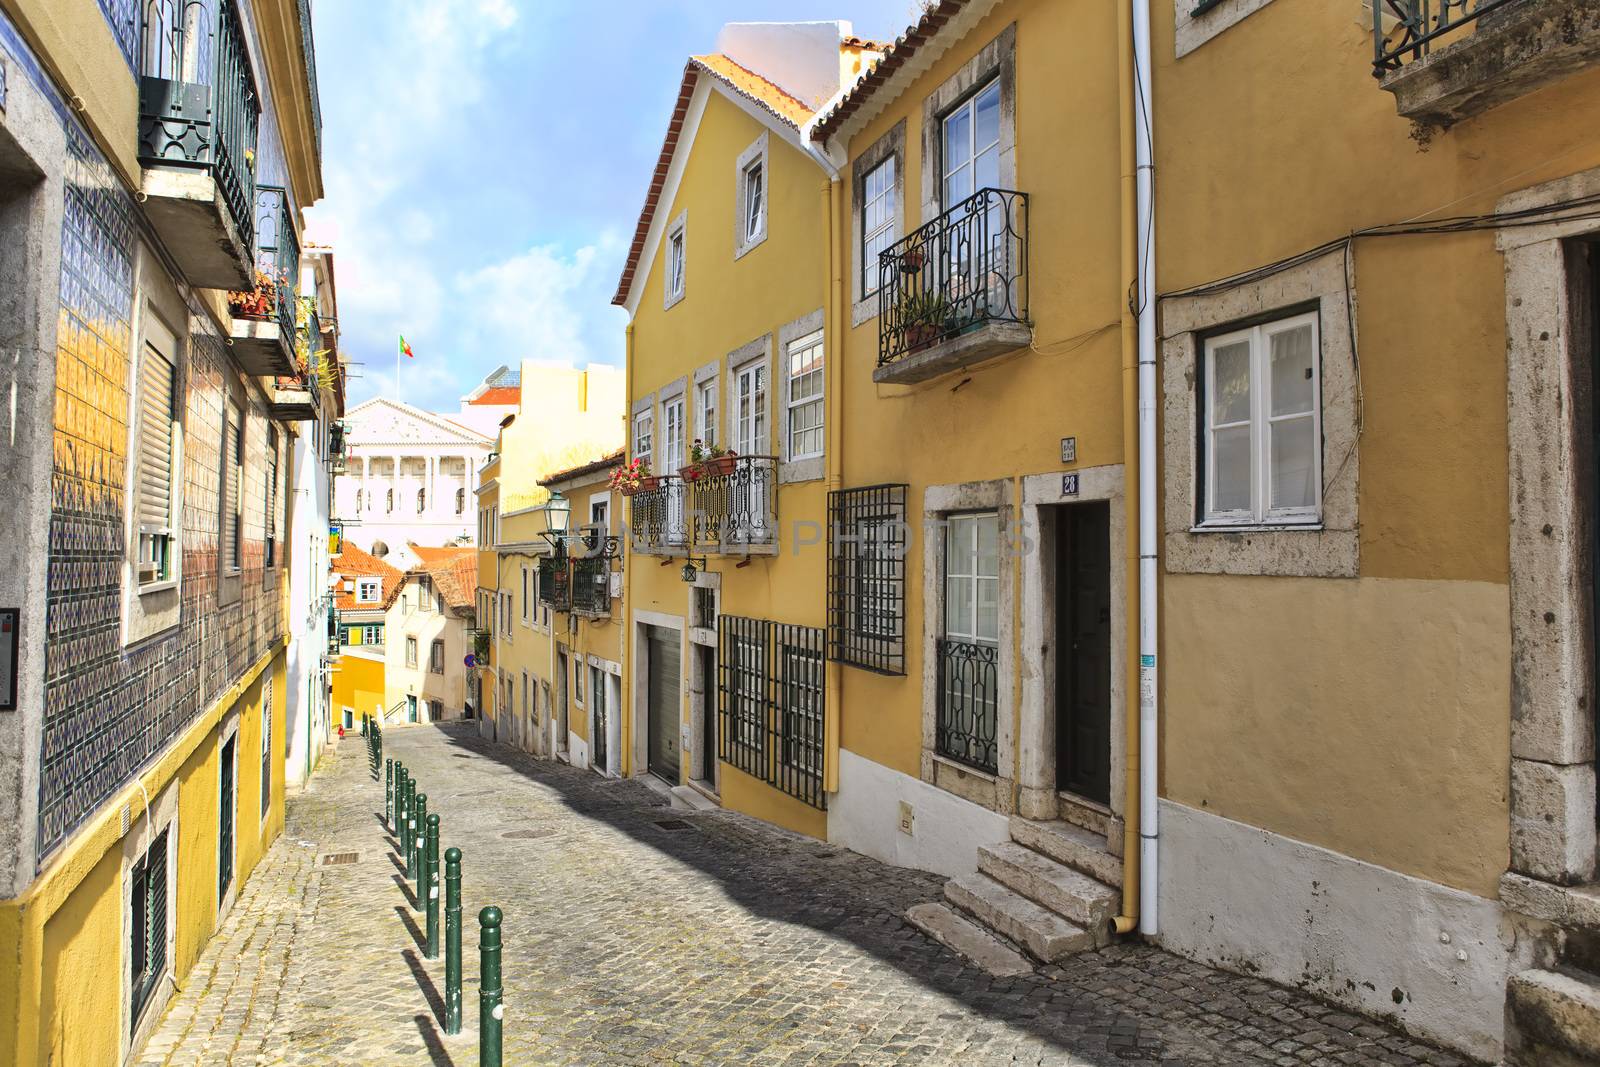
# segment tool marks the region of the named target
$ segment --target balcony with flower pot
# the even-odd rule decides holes
[[[648,461],[637,458],[612,471],[610,488],[629,501],[629,537],[633,551],[646,554],[682,555],[688,543],[689,520],[686,482],[678,475],[653,475]]]
[[[231,319],[230,333],[234,357],[248,374],[292,376],[305,371],[296,357],[301,333],[301,306],[296,294],[300,252],[286,193],[280,188],[262,186],[257,192],[257,229],[261,242],[252,288],[231,290],[227,295]]]
[[[680,478],[687,487],[690,540],[695,552],[736,555],[775,555],[778,546],[777,503],[777,458],[773,456],[746,456],[714,446],[707,447],[696,441],[691,447],[691,463],[680,471]]]
[[[873,378],[876,382],[913,384],[984,364],[1031,346],[1032,330],[1028,312],[1028,253],[1027,196],[1021,192],[983,188],[879,254],[879,354]]]
[[[140,3],[139,153],[144,213],[188,282],[198,288],[237,290],[251,284],[254,247],[255,157],[262,99],[253,74],[236,0],[218,0],[214,3]]]

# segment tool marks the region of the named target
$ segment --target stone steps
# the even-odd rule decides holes
[[[1058,914],[1020,895],[981,872],[946,882],[944,889],[946,900],[993,931],[1024,948],[1033,956],[1045,962],[1051,962],[1071,953],[1096,948],[1095,936]]]
[[[924,902],[912,906],[906,913],[907,920],[936,940],[977,964],[991,974],[1001,977],[1016,976],[1033,973],[1033,965],[1012,946],[944,904],[936,902]]]
[[[1109,886],[1121,886],[1123,879],[1123,861],[1106,850],[1103,836],[1064,821],[1039,821],[1012,816],[1010,820],[1010,834],[1013,841],[1062,864],[1080,871]]]
[[[681,810],[712,811],[718,810],[718,805],[698,790],[689,785],[680,785],[671,788],[672,802],[673,807]]]
[[[1096,947],[1108,943],[1110,938],[1110,923],[1120,905],[1120,893],[1085,874],[1014,842],[980,848],[978,858],[979,871],[1021,896],[1052,911],[1093,934]]]
[[[1575,969],[1550,970],[1533,969],[1514,974],[1507,984],[1507,1001],[1512,1033],[1508,1034],[1506,1063],[1515,1067],[1589,1067],[1600,1062],[1600,978]]]

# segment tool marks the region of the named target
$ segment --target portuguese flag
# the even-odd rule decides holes
[[[409,344],[401,334],[399,340],[400,352],[408,358],[414,358],[414,352]]]

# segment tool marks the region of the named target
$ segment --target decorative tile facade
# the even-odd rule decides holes
[[[140,0],[98,0],[103,14],[130,68],[137,69],[139,40],[139,14]]]
[[[218,571],[219,497],[226,390],[240,388],[223,339],[202,306],[191,303],[184,390],[183,545],[180,624],[143,644],[124,649],[121,622],[129,400],[137,232],[134,204],[108,164],[76,122],[68,118],[66,183],[51,495],[45,703],[41,757],[38,856],[41,861],[226,689],[283,634],[279,584],[265,576],[262,503],[265,497],[266,412],[251,390],[246,432],[245,545],[237,596],[223,605]]]

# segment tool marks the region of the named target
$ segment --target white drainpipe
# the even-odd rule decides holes
[[[1158,821],[1157,798],[1158,742],[1157,723],[1157,500],[1156,387],[1155,225],[1153,195],[1153,103],[1151,65],[1150,0],[1131,0],[1134,51],[1138,318],[1139,561],[1140,743],[1140,933],[1148,936],[1158,933]]]

